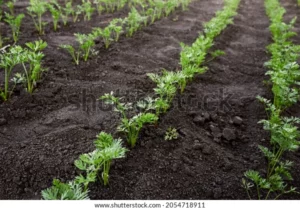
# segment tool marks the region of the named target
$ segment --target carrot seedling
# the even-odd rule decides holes
[[[92,48],[95,44],[94,40],[94,36],[92,34],[84,35],[86,34],[82,34],[76,33],[78,34],[75,34],[76,39],[79,44],[79,47],[83,55],[84,62],[85,61],[87,61],[90,54],[90,52]]]
[[[155,114],[151,113],[140,113],[136,115],[129,119],[125,118],[123,118],[120,125],[118,126],[117,130],[126,134],[128,142],[132,148],[135,147],[137,140],[139,136],[140,131],[146,123],[147,124],[152,124],[156,122],[157,122],[158,118]]]
[[[84,20],[87,21],[91,20],[91,17],[93,13],[95,10],[95,9],[92,4],[89,0],[83,0],[82,3],[81,7],[85,14],[84,16]]]
[[[118,127],[117,130],[125,134],[126,134],[127,140],[129,145],[133,148],[136,144],[139,134],[144,125],[149,123],[150,124],[157,122],[158,118],[155,114],[151,113],[145,113],[143,112],[136,115],[132,117],[131,118],[127,117],[126,111],[132,108],[131,104],[126,104],[121,102],[121,99],[115,97],[112,92],[111,94],[106,94],[99,99],[103,99],[105,103],[115,105],[115,111],[119,112],[121,115],[121,123]]]
[[[66,26],[68,22],[69,16],[72,16],[73,20],[73,22],[75,22],[74,20],[76,13],[75,15],[76,10],[74,8],[73,10],[72,3],[73,2],[68,2],[64,5],[66,6],[62,9],[62,12],[61,17],[64,25]],[[76,19],[77,21],[77,18]]]
[[[106,50],[110,45],[113,40],[111,36],[112,36],[111,33],[112,32],[110,28],[111,27],[107,27],[103,29],[99,28],[94,28],[93,31],[93,35],[96,37],[100,37],[102,38],[105,45]]]
[[[158,85],[156,86],[158,87],[154,88],[155,93],[161,98],[165,99],[168,103],[169,104],[172,102],[177,90],[176,86],[178,82],[178,74],[175,72],[169,72],[165,70],[164,70],[162,75],[154,74],[151,73],[147,74],[150,79]]]
[[[122,143],[121,139],[113,139],[112,135],[108,134],[104,132],[102,132],[97,136],[97,140],[95,142],[96,150],[90,153],[86,154],[82,154],[79,159],[75,161],[75,166],[79,169],[86,172],[86,177],[80,175],[75,178],[75,182],[79,184],[83,184],[86,191],[89,183],[96,181],[96,177],[99,171],[102,170],[102,179],[105,186],[109,184],[109,174],[111,163],[114,159],[124,158],[127,151],[127,148],[122,147]]]
[[[79,66],[80,52],[75,50],[73,46],[69,45],[61,45],[59,46],[63,49],[66,49],[69,53],[73,59],[73,60],[77,66],[78,64]]]
[[[50,2],[52,3],[47,5],[52,17],[53,21],[53,25],[54,31],[57,31],[58,23],[61,17],[62,13],[60,5],[58,4],[56,0],[54,0]]]
[[[124,22],[126,23],[127,36],[131,37],[141,26],[141,25],[147,17],[145,16],[140,15],[138,11],[134,8],[133,8]]]
[[[84,191],[81,186],[80,184],[76,184],[74,181],[70,182],[67,184],[63,183],[59,180],[58,179],[54,179],[53,182],[53,186],[47,189],[42,191],[42,198],[45,200],[89,200],[88,193],[88,191]]]
[[[168,16],[170,15],[170,13],[174,12],[174,11],[178,5],[178,1],[176,0],[177,1],[172,0],[174,1],[170,0],[172,1],[168,1],[165,3],[164,12],[165,10],[165,15]]]
[[[6,22],[10,25],[12,32],[12,34],[14,42],[15,44],[18,41],[22,19],[25,17],[24,14],[20,14],[16,16],[16,17],[7,13],[5,15],[6,17],[5,22]]]
[[[0,87],[0,97],[1,97],[3,101],[7,101],[13,91],[15,86],[13,86],[9,91],[9,82],[11,74],[15,66],[23,62],[25,58],[24,59],[23,51],[22,47],[18,46],[13,46],[15,47],[10,48],[8,52],[4,52],[3,54],[0,54],[0,67],[4,69],[4,89],[1,89]]]
[[[41,74],[44,70],[42,67],[42,59],[44,58],[44,54],[40,52],[47,47],[47,43],[40,40],[41,41],[29,42],[31,43],[26,43],[26,45],[29,49],[26,53],[27,61],[29,65],[27,67],[26,64],[22,63],[25,73],[26,89],[28,93],[32,94],[37,82],[41,78]]]
[[[98,15],[101,15],[104,10],[105,12],[105,9],[102,4],[102,0],[94,0],[93,3],[95,4],[97,12],[98,12]]]
[[[167,141],[175,140],[178,139],[179,134],[178,133],[176,128],[169,127],[166,132],[165,135],[164,139]]]
[[[110,23],[108,27],[113,35],[115,42],[118,42],[120,36],[123,31],[123,20],[121,19],[113,19]]]
[[[82,55],[83,60],[86,61],[88,60],[92,48],[95,44],[94,40],[95,38],[94,34],[90,34],[86,35],[87,34],[81,34],[77,33],[76,35],[75,33],[76,41],[77,41],[79,45],[77,49],[76,49],[71,45],[60,45],[60,47],[67,50],[73,59],[76,65],[79,65],[80,58]]]
[[[8,1],[6,4],[7,8],[8,7],[10,14],[10,15],[14,16],[14,9],[16,1],[17,0],[11,0],[13,1]]]
[[[29,15],[32,17],[35,27],[41,36],[42,35],[44,34],[44,27],[47,23],[42,21],[42,17],[47,11],[47,5],[48,3],[44,0],[30,0],[30,6],[28,7],[27,8]]]

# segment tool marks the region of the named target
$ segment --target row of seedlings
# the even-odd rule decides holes
[[[262,124],[264,129],[270,133],[270,145],[267,147],[259,145],[259,148],[267,160],[267,168],[263,173],[253,170],[248,170],[245,174],[245,179],[243,179],[243,185],[247,192],[249,199],[279,199],[283,194],[298,193],[295,188],[289,185],[290,181],[293,180],[291,173],[292,161],[286,160],[284,155],[289,152],[295,152],[299,147],[299,141],[300,133],[296,124],[300,124],[300,119],[295,117],[285,115],[285,112],[288,108],[297,103],[300,97],[299,88],[299,84],[300,69],[297,61],[300,56],[300,45],[296,45],[291,42],[291,38],[297,34],[293,30],[293,26],[297,18],[292,19],[290,23],[283,22],[283,16],[286,11],[280,4],[278,0],[265,0],[265,4],[266,12],[271,22],[270,29],[272,34],[273,42],[267,48],[272,58],[264,64],[268,69],[267,74],[270,78],[270,82],[272,86],[273,99],[271,100],[259,96],[258,100],[264,104],[268,118],[258,122]]]
[[[122,9],[126,4],[128,0],[97,0],[93,1],[87,0],[82,0],[81,4],[74,5],[73,0],[66,0],[63,5],[59,4],[57,0],[50,0],[50,2],[43,0],[30,0],[29,6],[27,8],[27,12],[32,18],[35,27],[39,35],[43,35],[45,30],[45,26],[49,23],[44,21],[44,17],[47,12],[50,12],[52,18],[53,26],[54,31],[57,31],[60,21],[65,27],[71,18],[73,22],[79,21],[81,15],[85,21],[91,20],[91,17],[97,9],[99,16],[104,12],[113,12]],[[12,33],[12,37],[15,44],[18,41],[20,32],[21,24],[25,14],[15,14],[15,6],[16,0],[9,1],[5,4],[9,12],[3,13],[1,7],[5,6],[2,0],[0,1],[0,22],[2,19],[10,26]],[[0,49],[3,45],[3,40],[0,32]]]
[[[91,54],[95,45],[95,40],[99,38],[103,40],[106,50],[110,46],[112,42],[118,42],[119,38],[121,34],[126,33],[126,37],[131,37],[136,32],[143,26],[147,26],[149,21],[152,23],[157,20],[164,16],[167,16],[177,8],[181,6],[185,10],[191,1],[192,0],[169,0],[165,1],[161,0],[140,0],[138,1],[130,1],[132,8],[127,17],[123,18],[116,18],[110,21],[109,25],[103,29],[99,27],[94,28],[92,32],[88,34],[75,33],[75,38],[77,43],[76,46],[68,45],[61,45],[61,48],[65,49],[68,51],[76,65],[79,65],[81,59],[86,62]],[[141,8],[140,12],[135,8],[137,7]]]

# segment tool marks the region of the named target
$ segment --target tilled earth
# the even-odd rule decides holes
[[[61,44],[74,42],[74,32],[87,33],[94,27],[107,25],[112,18],[125,17],[129,10],[125,8],[119,12],[93,17],[93,21],[72,24],[54,33],[48,25],[46,35],[41,38],[47,42],[45,66],[49,69],[34,94],[30,96],[19,87],[9,102],[0,104],[0,199],[41,199],[40,191],[50,186],[54,177],[68,182],[78,174],[73,163],[81,154],[94,150],[93,141],[100,131],[104,131],[114,133],[119,121],[118,116],[97,99],[105,93],[113,91],[131,101],[135,101],[148,94],[152,94],[154,85],[146,75],[148,73],[159,73],[162,69],[175,70],[179,68],[180,41],[189,44],[194,42],[202,28],[202,24],[214,17],[214,13],[223,7],[223,0],[196,0],[190,6],[189,11],[178,11],[148,27],[143,28],[131,38],[121,37],[120,43],[114,43],[108,50],[104,49],[102,41],[96,45],[96,50],[100,52],[86,63],[75,66],[66,52],[57,47]],[[265,13],[263,1],[253,0],[242,0],[234,24],[229,26],[217,39],[214,48],[225,51],[225,55],[208,63],[208,72],[195,78],[183,95],[178,95],[168,113],[162,117],[158,126],[145,128],[142,132],[137,146],[128,153],[125,159],[118,160],[113,164],[110,175],[110,185],[106,188],[99,182],[92,185],[90,195],[91,199],[248,199],[241,185],[241,180],[245,171],[249,169],[255,169],[263,172],[266,164],[263,156],[257,147],[259,144],[268,145],[269,136],[257,122],[266,117],[263,106],[255,99],[257,95],[272,98],[270,87],[264,85],[266,69],[262,66],[269,58],[265,47],[272,42],[268,27],[270,23]],[[30,19],[27,16],[22,29],[21,43],[38,39]],[[293,171],[295,187],[300,187],[300,166],[298,153],[286,157],[296,162]],[[177,128],[180,135],[178,140],[164,141],[164,134],[168,126]],[[283,2],[288,11],[287,20],[300,12],[293,0],[287,0]],[[18,12],[25,12],[26,2],[21,1],[17,8]],[[288,114],[299,115],[298,108],[294,106]],[[293,199],[297,197],[286,195],[285,199]],[[299,22],[296,27],[300,29]]]

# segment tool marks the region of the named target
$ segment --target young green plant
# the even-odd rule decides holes
[[[13,91],[15,87],[15,85],[9,89],[9,82],[11,75],[12,72],[15,66],[23,62],[25,58],[24,57],[23,51],[22,47],[18,46],[13,46],[6,52],[0,54],[0,67],[4,69],[4,89],[1,89],[0,87],[0,97],[1,97],[3,101],[7,101]]]
[[[165,15],[168,16],[170,15],[170,13],[174,12],[174,11],[178,5],[178,1],[176,0],[170,0],[166,2],[165,5],[164,9],[165,11]]]
[[[75,23],[78,21],[79,16],[83,13],[84,13],[84,9],[82,5],[77,5],[73,7],[70,1],[69,3],[67,3],[66,11],[67,9],[68,11],[69,12],[67,13],[72,14],[74,24]]]
[[[85,191],[83,190],[81,185],[79,184],[77,184],[73,181],[72,181],[67,184],[63,183],[59,180],[58,179],[54,179],[53,182],[53,186],[49,188],[42,191],[42,198],[45,200],[89,200],[88,193],[88,191]]]
[[[28,64],[27,66],[23,61],[22,65],[24,69],[25,75],[24,80],[26,89],[28,93],[32,94],[34,89],[36,86],[37,82],[41,77],[41,73],[42,73],[44,69],[42,67],[42,59],[44,58],[44,54],[41,51],[47,47],[47,43],[41,40],[33,42],[27,43],[26,44],[29,50],[26,51],[26,56]]]
[[[178,139],[179,134],[178,133],[176,128],[169,127],[166,132],[165,135],[164,139],[167,141],[175,140]]]
[[[11,0],[13,1],[8,1],[6,4],[6,5],[8,8],[9,9],[10,15],[14,16],[14,9],[16,1],[17,0]]]
[[[144,113],[146,112],[139,113],[131,118],[127,117],[126,111],[127,111],[132,108],[130,104],[126,104],[121,102],[121,99],[118,98],[113,95],[113,93],[109,93],[111,94],[106,94],[99,99],[104,100],[105,103],[115,105],[115,111],[119,112],[121,115],[121,123],[118,127],[117,130],[122,133],[126,134],[128,143],[132,148],[135,147],[139,134],[141,130],[145,124],[152,124],[157,122],[158,118],[155,114],[151,113]]]
[[[80,56],[82,56],[83,60],[86,61],[88,60],[89,56],[93,46],[95,45],[94,38],[95,40],[95,36],[93,33],[89,34],[81,34],[77,33],[76,35],[75,33],[76,40],[79,46],[78,45],[78,49],[76,49],[71,45],[61,45],[60,47],[67,50],[69,52],[73,59],[76,65],[79,65],[80,60]]]
[[[82,52],[84,61],[87,61],[91,51],[92,47],[95,45],[94,38],[93,34],[82,34],[76,33],[78,34],[75,34],[76,39],[79,44],[80,49]]]
[[[158,20],[162,18],[164,7],[165,9],[165,2],[162,0],[155,0],[157,1],[150,2],[151,7],[154,8],[155,12],[153,14],[156,16],[155,19],[159,19]]]
[[[147,17],[145,16],[140,15],[138,11],[134,8],[132,8],[131,11],[128,16],[124,21],[126,24],[126,26],[127,36],[131,37],[141,26],[144,21]]]
[[[73,22],[74,20],[74,18],[76,14],[74,13],[77,12],[74,8],[73,10],[72,3],[73,2],[66,2],[65,7],[61,7],[61,12],[62,10],[61,16],[62,22],[63,20],[63,25],[66,26],[68,22],[69,16],[72,16],[73,18]],[[76,19],[77,21],[77,18]]]
[[[18,41],[22,19],[25,17],[24,14],[20,14],[16,16],[16,17],[7,13],[4,15],[6,16],[5,21],[6,22],[10,25],[12,32],[12,34],[14,42],[15,44]]]
[[[121,19],[113,19],[110,23],[108,27],[113,35],[115,42],[118,42],[119,39],[121,34],[123,31],[123,20]]]
[[[49,3],[44,0],[30,0],[30,6],[28,7],[27,8],[28,11],[30,16],[32,17],[35,27],[41,36],[42,35],[44,34],[44,26],[48,23],[44,22],[43,23],[42,17],[47,11],[47,4]]]
[[[91,20],[91,17],[93,13],[95,10],[95,9],[92,4],[89,0],[83,0],[82,3],[82,8],[85,14],[84,16],[84,20],[87,21]]]
[[[102,169],[102,178],[104,186],[108,185],[109,181],[109,174],[111,162],[116,159],[124,158],[126,153],[128,150],[122,146],[122,139],[113,139],[112,135],[108,134],[102,131],[97,137],[97,139],[94,143],[97,149],[90,153],[81,155],[79,159],[75,161],[75,166],[79,169],[86,172],[86,178],[82,175],[76,177],[75,180],[76,183],[84,185],[84,189],[87,190],[89,182],[95,182],[98,172]]]
[[[118,0],[117,5],[117,9],[118,11],[124,7],[128,1],[129,0]]]
[[[177,90],[177,85],[178,77],[176,72],[169,72],[165,70],[163,70],[163,74],[162,75],[150,73],[146,75],[154,82],[156,83],[156,87],[154,89],[155,92],[158,97],[156,100],[156,114],[158,117],[161,113],[165,113],[169,108],[172,102]]]
[[[105,12],[105,9],[102,4],[103,1],[101,0],[94,0],[93,2],[96,7],[96,9],[98,13],[98,15],[101,15],[104,10]]]
[[[61,7],[60,6],[56,0],[52,0],[50,5],[49,3],[48,5],[47,5],[52,17],[53,21],[53,25],[54,31],[57,31],[58,25],[58,23],[62,15]]]
[[[105,45],[105,48],[108,49],[110,45],[113,40],[111,36],[112,36],[111,34],[112,32],[110,27],[105,27],[104,29],[98,28],[94,28],[93,31],[93,35],[96,37],[100,37],[102,38]]]
[[[60,45],[60,48],[67,50],[71,56],[73,60],[76,65],[79,65],[80,59],[80,52],[79,50],[75,50],[75,48],[71,45]]]

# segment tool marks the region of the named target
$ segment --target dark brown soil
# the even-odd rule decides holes
[[[264,170],[265,161],[257,146],[260,144],[267,145],[268,135],[257,122],[266,117],[263,106],[255,99],[257,95],[271,97],[269,88],[263,84],[265,70],[263,65],[269,58],[264,48],[272,41],[268,30],[269,22],[264,10],[263,1],[251,0],[243,0],[233,25],[229,26],[216,40],[215,49],[225,50],[226,55],[209,63],[209,70],[206,74],[198,76],[189,86],[183,95],[178,95],[171,110],[162,119],[157,128],[149,127],[143,130],[140,140],[135,148],[130,151],[125,159],[116,161],[111,170],[109,187],[106,188],[99,182],[91,186],[90,198],[95,199],[247,199],[245,191],[241,186],[241,178],[246,170],[251,169]],[[58,49],[59,45],[73,40],[73,32],[87,33],[95,26],[105,26],[113,17],[126,17],[127,8],[119,12],[96,17],[90,22],[80,22],[61,29],[56,33],[52,32],[49,24],[46,35],[42,38],[48,42],[49,46],[45,52],[48,71],[35,93],[31,97],[19,88],[8,103],[0,104],[0,114],[3,124],[0,128],[0,199],[40,199],[40,191],[50,186],[53,178],[58,178],[64,181],[71,180],[78,173],[73,163],[79,155],[94,150],[93,141],[99,131],[114,132],[119,120],[115,114],[96,100],[102,94],[114,91],[132,101],[153,92],[154,84],[147,78],[146,73],[160,72],[162,68],[173,70],[179,68],[180,41],[189,44],[194,42],[202,28],[202,23],[211,19],[216,11],[222,8],[222,0],[197,0],[191,4],[189,11],[175,13],[136,33],[133,38],[122,37],[120,41],[106,51],[100,41],[97,45],[98,55],[86,62],[74,67],[68,54],[62,50]],[[23,30],[21,43],[37,39],[33,26],[27,16]],[[173,141],[164,141],[165,130],[171,126],[177,128],[181,138]],[[300,188],[299,165],[299,157],[290,154],[289,158],[296,162],[294,169],[294,186]],[[296,13],[296,7],[289,7],[290,12]],[[21,4],[18,11],[24,11],[24,4]]]

